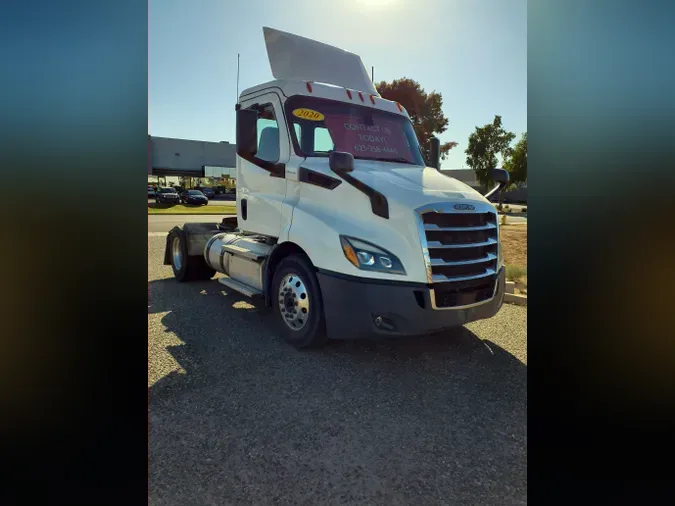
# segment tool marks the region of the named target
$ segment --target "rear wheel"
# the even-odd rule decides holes
[[[184,231],[178,228],[176,228],[170,232],[167,245],[170,249],[169,253],[175,278],[180,282],[184,282],[210,279],[214,276],[215,272],[206,262],[202,255],[196,256],[189,256],[187,249],[187,238]]]
[[[280,332],[287,342],[299,348],[310,347],[317,347],[326,343],[326,336],[322,299],[319,285],[312,266],[304,257],[294,255],[285,258],[279,263],[274,273],[271,290],[273,312]]]

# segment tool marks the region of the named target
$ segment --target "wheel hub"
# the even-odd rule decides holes
[[[305,326],[310,315],[310,305],[309,294],[305,284],[301,277],[294,273],[285,275],[279,287],[278,302],[282,318],[285,324],[293,330],[299,331]]]
[[[176,236],[173,238],[172,245],[172,252],[173,264],[176,269],[180,271],[182,264],[182,251],[180,242],[180,238]]]

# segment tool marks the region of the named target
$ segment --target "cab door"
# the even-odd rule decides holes
[[[281,232],[282,210],[286,192],[285,168],[290,155],[290,143],[282,108],[282,103],[278,94],[274,92],[264,92],[241,98],[240,108],[254,110],[258,113],[257,128],[258,145],[256,155],[244,158],[237,156],[237,207],[238,225],[242,230],[278,238]]]

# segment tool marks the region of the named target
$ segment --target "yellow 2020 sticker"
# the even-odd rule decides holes
[[[310,109],[302,108],[297,109],[293,110],[293,115],[299,118],[312,121],[320,121],[324,120],[324,115],[317,111]]]

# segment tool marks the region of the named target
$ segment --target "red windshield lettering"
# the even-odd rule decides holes
[[[372,158],[393,159],[404,158],[410,162],[414,159],[410,151],[403,129],[402,123],[387,118],[383,115],[373,114],[372,121],[364,122],[362,118],[348,117],[332,114],[325,117],[325,124],[329,131],[336,150],[350,152],[361,157]]]

